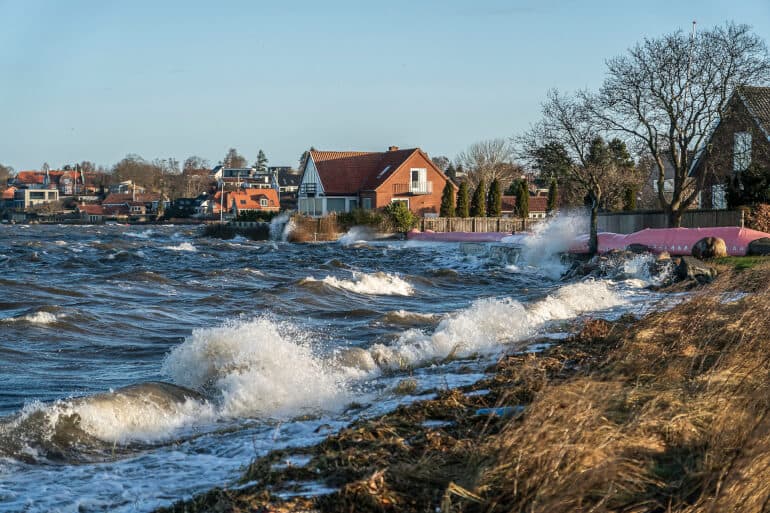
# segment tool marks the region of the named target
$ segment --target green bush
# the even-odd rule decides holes
[[[383,212],[393,227],[394,230],[401,233],[405,233],[415,227],[418,223],[418,218],[409,209],[405,202],[400,201],[396,201],[387,206],[383,210]]]
[[[469,217],[469,193],[468,186],[466,182],[462,182],[459,187],[457,195],[457,199],[455,213],[456,217],[465,218]]]
[[[247,211],[238,214],[236,221],[243,222],[269,222],[279,214],[278,212],[266,211]]]
[[[454,187],[451,181],[447,180],[443,189],[440,210],[440,217],[455,217],[455,196]]]
[[[342,213],[337,213],[337,221],[342,228],[346,230],[354,226],[367,226],[378,227],[383,221],[383,216],[378,212],[374,210],[360,209],[354,209],[350,212]]]
[[[486,185],[484,180],[481,180],[475,190],[471,200],[470,211],[470,217],[484,217],[486,214]]]

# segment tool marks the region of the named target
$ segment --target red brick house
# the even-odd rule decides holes
[[[725,182],[727,177],[746,170],[753,162],[764,168],[770,168],[770,87],[755,87],[743,86],[736,89],[728,103],[704,149],[695,159],[691,173],[706,173],[705,186],[700,197],[700,208],[722,209],[727,208],[725,194]]]
[[[378,209],[396,201],[404,201],[413,213],[422,216],[431,213],[439,214],[443,188],[448,179],[446,175],[434,165],[428,155],[418,148],[404,149],[392,146],[385,152],[360,152],[310,151],[301,172],[298,200],[298,212],[313,216],[323,216],[333,212],[349,212],[355,208]]]

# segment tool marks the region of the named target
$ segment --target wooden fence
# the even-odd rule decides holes
[[[543,220],[537,219],[525,219],[510,217],[499,217],[491,218],[487,217],[469,218],[456,218],[430,217],[432,218],[421,218],[419,227],[422,231],[431,230],[435,232],[503,232],[508,233],[526,231],[530,230],[533,226]]]
[[[602,232],[609,232],[625,234],[632,233],[647,228],[667,228],[667,218],[664,212],[658,211],[643,211],[637,212],[599,213],[598,230]],[[743,211],[715,210],[690,210],[683,213],[681,226],[688,228],[734,226],[743,226]]]

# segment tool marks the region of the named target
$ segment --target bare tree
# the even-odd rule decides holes
[[[589,243],[589,252],[594,255],[598,249],[597,229],[599,208],[605,192],[605,185],[615,173],[617,165],[614,159],[596,158],[595,153],[596,140],[601,136],[601,127],[584,101],[578,97],[566,96],[555,90],[551,90],[541,108],[542,119],[523,135],[515,138],[520,156],[534,162],[538,158],[540,149],[549,144],[559,144],[566,150],[570,166],[565,171],[574,186],[589,199],[591,213]]]
[[[693,159],[702,149],[736,86],[762,83],[770,79],[770,60],[765,42],[746,25],[728,24],[691,35],[678,31],[653,39],[646,39],[624,55],[608,60],[608,75],[597,96],[585,95],[586,103],[603,123],[603,128],[623,135],[638,145],[655,162],[658,201],[667,214],[669,226],[680,226],[682,213],[694,203],[706,180],[705,172],[690,176]],[[673,184],[669,198],[664,192],[666,163],[673,169]]]
[[[490,183],[496,179],[503,185],[509,184],[512,180],[520,175],[520,168],[513,163],[513,149],[508,140],[501,138],[477,142],[471,145],[466,151],[459,154],[456,159],[458,166],[462,166],[466,173],[466,178],[471,188],[475,188],[482,180],[486,183]]]
[[[6,184],[9,179],[13,175],[14,171],[13,167],[7,166],[0,164],[0,189],[5,189]]]

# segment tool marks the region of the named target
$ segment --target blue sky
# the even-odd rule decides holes
[[[233,146],[251,161],[262,147],[273,165],[294,165],[307,147],[341,150],[384,150],[390,145],[422,147],[427,153],[452,157],[477,140],[515,135],[537,119],[539,104],[548,89],[597,88],[603,77],[605,59],[621,53],[641,39],[681,28],[690,30],[692,19],[705,28],[728,20],[749,24],[770,43],[770,4],[769,0],[563,1],[548,0],[406,1],[245,1],[241,2],[149,1],[71,1],[0,0],[0,162],[20,170],[84,160],[110,166],[131,152],[149,159],[199,155],[215,163]]]

